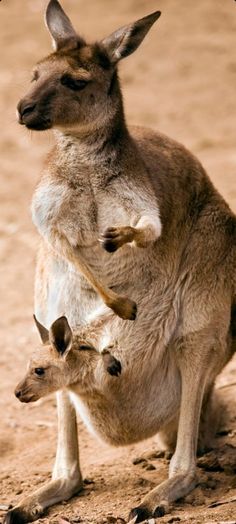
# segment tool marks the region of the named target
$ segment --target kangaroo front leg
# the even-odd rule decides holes
[[[120,318],[130,320],[135,320],[137,311],[136,303],[132,300],[124,296],[119,295],[102,283],[100,281],[93,273],[87,265],[82,256],[76,249],[72,247],[66,238],[54,233],[51,243],[55,250],[62,255],[75,266],[78,270],[86,279],[100,296],[106,305],[114,311]]]
[[[155,518],[163,516],[168,510],[170,504],[180,498],[188,494],[196,486],[196,452],[199,422],[206,377],[206,373],[203,362],[194,363],[191,358],[188,362],[184,363],[180,368],[182,383],[182,388],[180,414],[178,428],[176,449],[170,463],[169,475],[169,479],[165,481],[155,488],[145,497],[140,505],[132,510],[130,514],[130,519],[136,517],[136,523],[141,522],[152,515]],[[201,351],[198,347],[199,357],[201,356]]]
[[[45,509],[63,500],[67,500],[82,489],[82,478],[79,465],[78,445],[77,432],[76,415],[67,393],[63,391],[57,394],[58,412],[58,439],[56,459],[51,481],[46,484],[30,495],[22,499],[18,505],[7,513],[5,520],[5,524],[23,524],[38,519]]]
[[[124,244],[134,242],[137,247],[144,248],[148,246],[152,242],[158,239],[161,233],[161,222],[158,216],[154,218],[149,216],[142,216],[137,223],[135,227],[130,226],[116,227],[111,227],[106,230],[101,237],[100,241],[105,250],[109,252],[113,252],[124,245]]]

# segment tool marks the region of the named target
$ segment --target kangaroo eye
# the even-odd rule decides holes
[[[68,75],[63,75],[61,78],[61,84],[65,86],[74,91],[78,91],[84,89],[88,83],[88,81],[80,79],[76,79]]]
[[[44,368],[35,368],[34,372],[35,372],[36,375],[40,376],[44,375],[45,371]]]

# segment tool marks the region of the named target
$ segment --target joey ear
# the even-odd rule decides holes
[[[139,20],[126,26],[122,27],[110,35],[101,42],[106,49],[111,61],[115,64],[117,62],[121,59],[129,55],[135,51],[139,46],[147,33],[155,21],[160,17],[161,13],[159,10]]]
[[[62,316],[55,321],[52,325],[49,331],[49,338],[50,342],[61,356],[65,356],[69,351],[71,347],[72,343],[72,331],[70,327],[66,317]]]
[[[71,43],[73,48],[76,45],[84,43],[83,39],[78,36],[69,18],[65,13],[60,4],[57,0],[50,0],[46,10],[45,17],[45,22],[48,29],[52,38],[53,43],[53,47],[56,51],[62,48],[62,47]]]
[[[34,320],[39,333],[41,339],[43,344],[45,345],[49,343],[49,332],[37,319],[35,315],[33,315]]]

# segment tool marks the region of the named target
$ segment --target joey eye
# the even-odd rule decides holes
[[[80,344],[79,346],[79,350],[89,350],[93,349],[93,347],[85,344]]]
[[[40,376],[44,375],[45,371],[44,368],[35,368],[34,371],[35,374],[39,376]]]
[[[78,91],[84,89],[88,83],[88,81],[86,80],[80,79],[76,79],[72,77],[69,75],[63,75],[61,78],[61,84],[65,86],[74,91]]]

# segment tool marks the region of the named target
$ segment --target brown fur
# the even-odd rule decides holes
[[[94,395],[103,388],[100,386],[108,380],[107,374],[114,376],[118,376],[121,372],[121,367],[120,362],[110,353],[115,347],[110,345],[109,348],[105,348],[99,353],[95,345],[99,338],[99,329],[96,329],[96,336],[93,336],[94,330],[99,325],[84,327],[73,334],[68,324],[66,317],[59,317],[52,325],[49,331],[35,319],[36,324],[40,334],[43,346],[33,354],[28,365],[27,373],[23,380],[17,386],[15,392],[16,397],[22,402],[33,402],[44,396],[62,389],[77,386],[78,390],[82,396]],[[39,375],[37,371],[41,371]]]
[[[95,274],[99,284],[99,291],[110,288],[119,295],[125,293],[138,304],[138,316],[133,324],[112,316],[106,336],[108,344],[114,340],[118,341],[119,354],[115,354],[122,363],[122,374],[117,384],[106,390],[101,409],[97,409],[97,398],[90,399],[79,409],[86,422],[95,432],[99,430],[103,438],[117,446],[147,438],[160,430],[178,435],[170,466],[169,479],[150,492],[132,513],[137,523],[149,515],[157,515],[167,511],[169,504],[188,493],[196,484],[195,456],[200,418],[203,424],[200,433],[202,445],[210,419],[200,415],[204,405],[206,414],[212,401],[214,379],[235,350],[234,314],[235,310],[236,226],[235,216],[215,189],[198,160],[179,144],[161,134],[140,128],[128,129],[125,122],[120,85],[117,73],[117,61],[135,50],[160,14],[156,13],[115,32],[99,44],[88,46],[76,33],[56,0],[51,0],[47,12],[47,20],[57,51],[37,65],[38,79],[18,106],[21,122],[35,129],[55,128],[56,143],[33,199],[33,218],[43,238],[36,283],[36,312],[39,320],[48,327],[60,315],[66,314],[73,329],[79,324],[86,324],[99,317],[103,308],[95,281],[92,286],[88,282]],[[74,412],[66,392],[58,393],[59,430],[57,456],[51,483],[21,502],[7,517],[7,522],[14,522],[14,511],[32,521],[47,506],[73,495],[81,486]],[[69,73],[77,82],[86,78],[91,80],[83,90],[77,92],[61,84],[61,76]],[[117,410],[109,425],[105,422],[113,406]],[[106,247],[118,249],[111,255],[105,251]],[[114,306],[107,298],[103,296],[107,304]],[[87,279],[83,278],[77,269],[83,272]],[[140,421],[140,411],[145,414]]]

